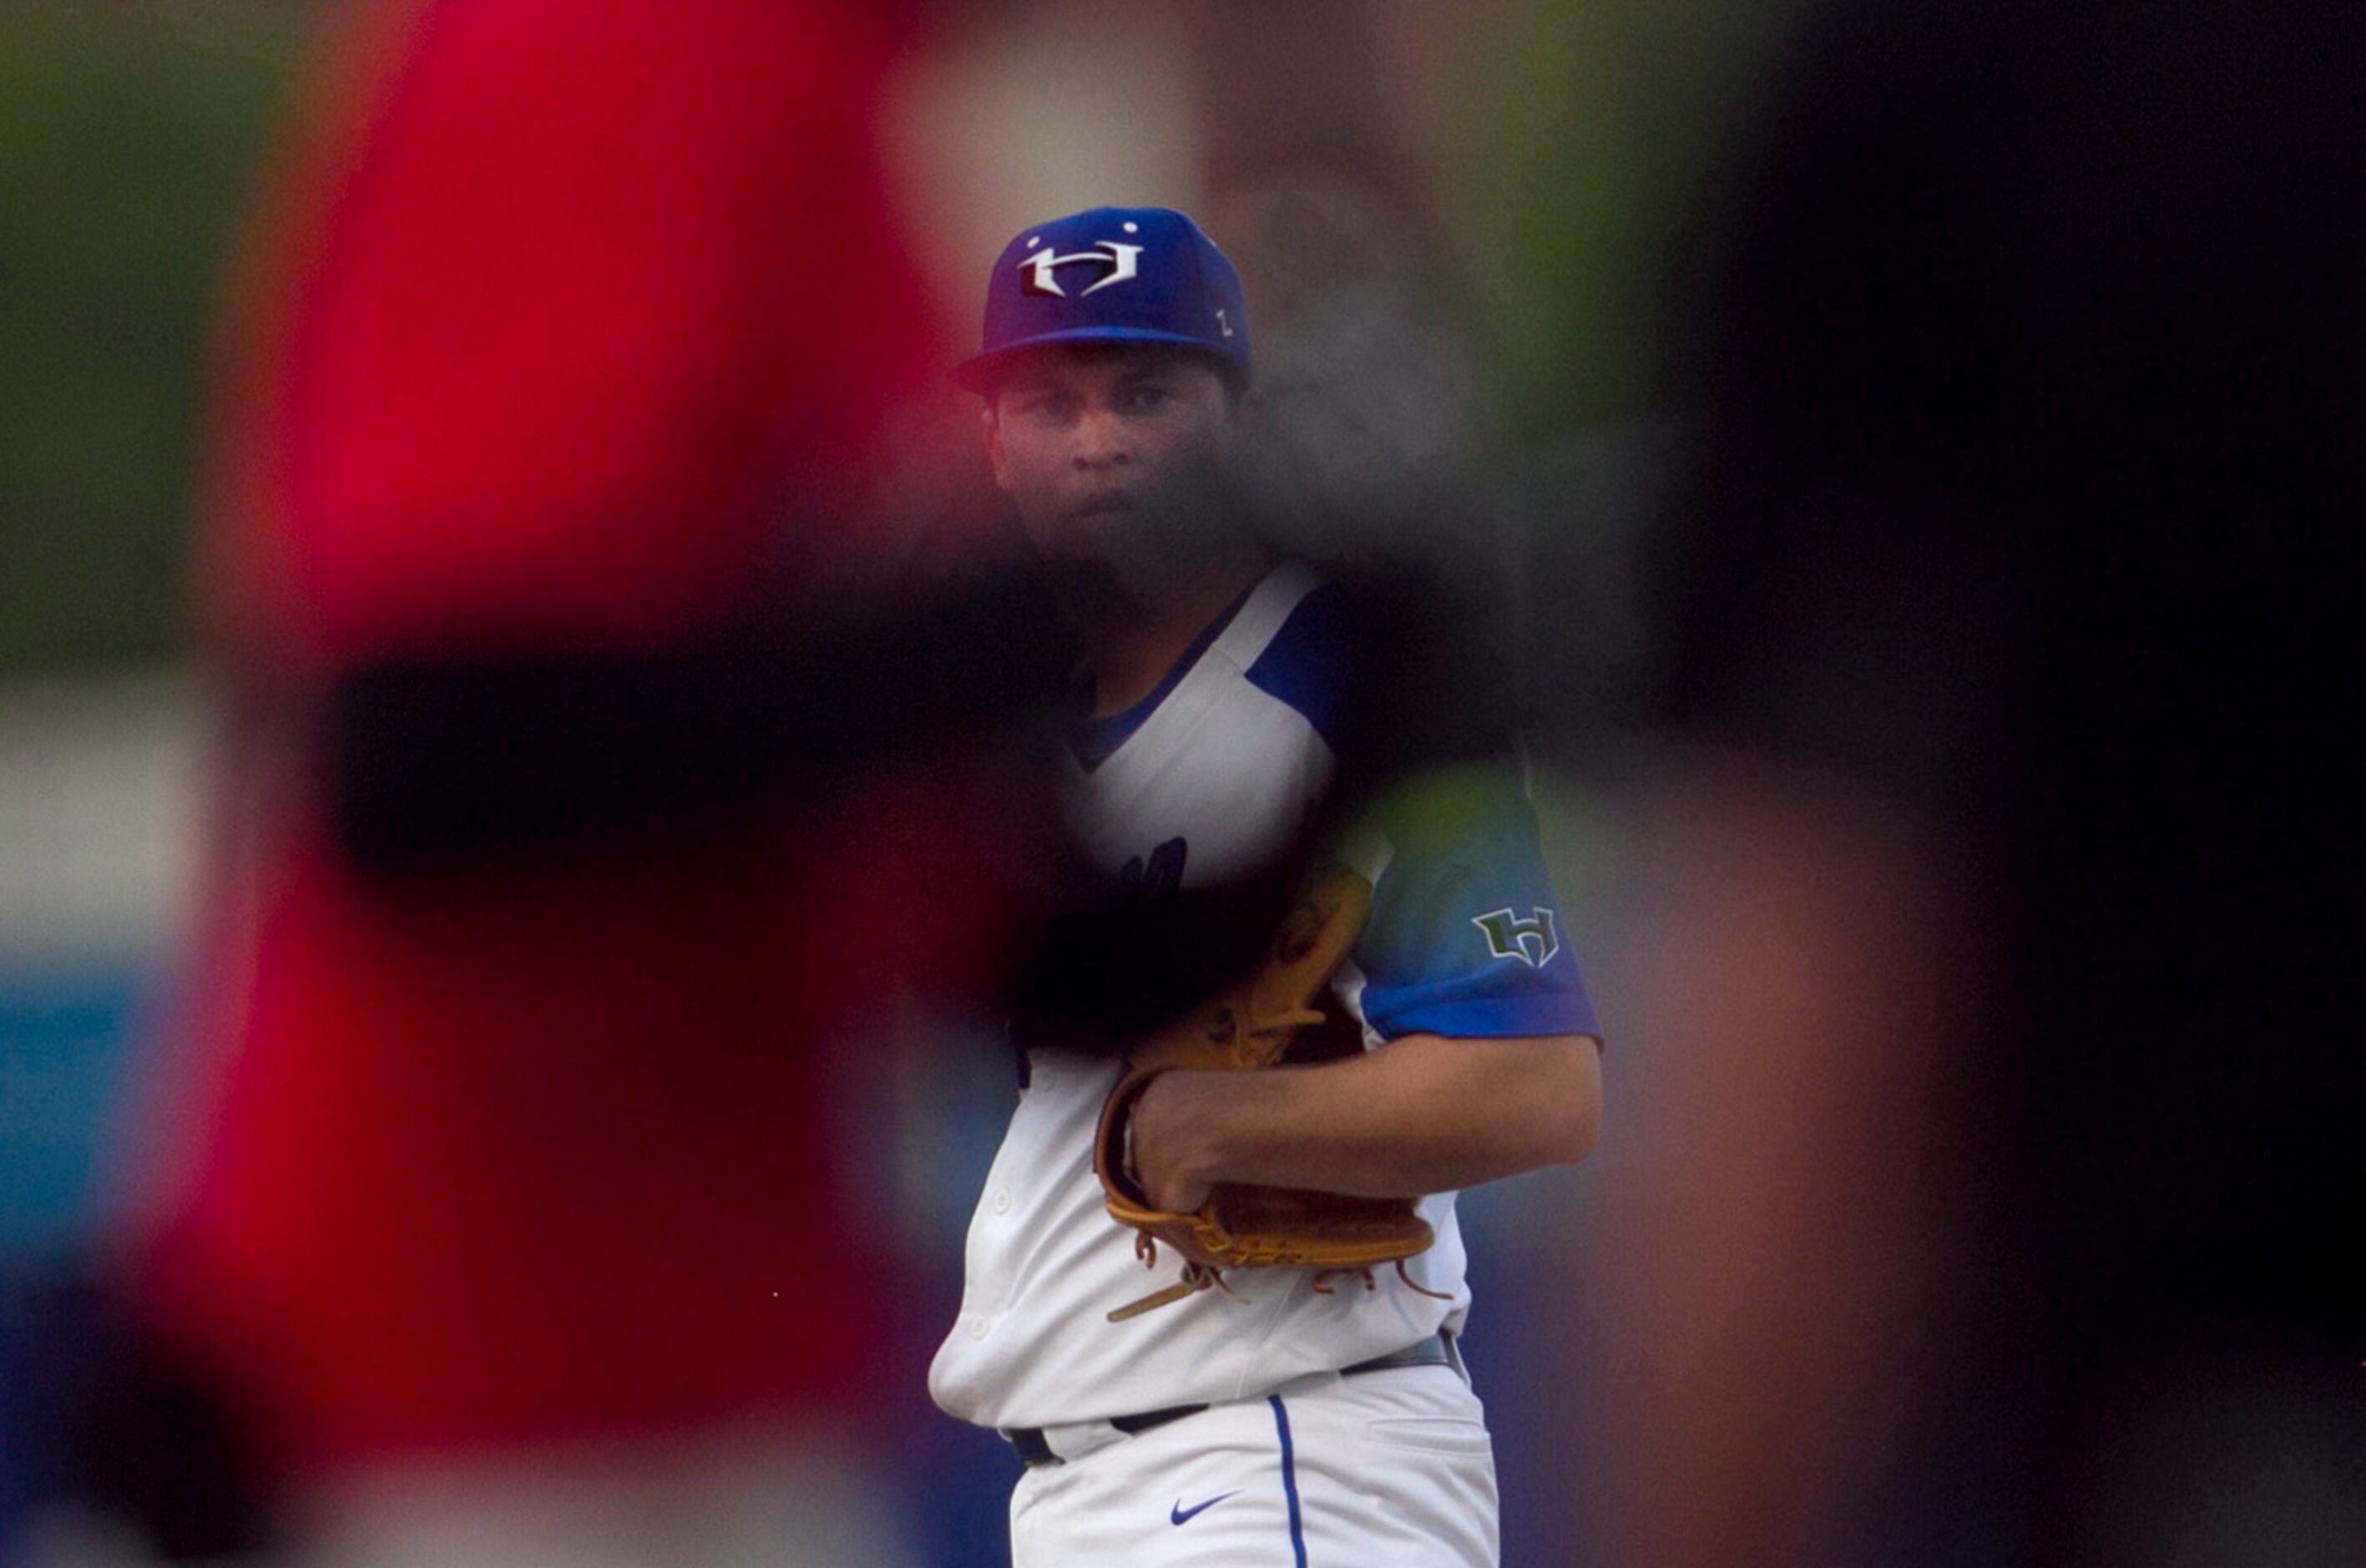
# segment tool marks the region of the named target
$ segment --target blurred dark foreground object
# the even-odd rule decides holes
[[[511,858],[730,819],[798,795],[835,788],[866,770],[986,739],[1062,693],[1075,655],[1038,575],[1015,548],[999,561],[974,560],[958,581],[876,588],[826,603],[806,595],[746,622],[657,649],[434,652],[372,660],[337,676],[320,714],[328,802],[340,850],[363,873],[400,876],[464,869],[486,857]]]
[[[17,1457],[10,1463],[23,1493],[0,1510],[0,1552],[31,1551],[39,1540],[56,1544],[61,1530],[84,1529],[172,1562],[266,1551],[276,1540],[266,1488],[254,1454],[222,1393],[200,1371],[176,1360],[146,1332],[121,1285],[73,1267],[21,1264],[0,1274],[0,1372],[8,1392],[0,1404],[0,1446]]]
[[[2354,83],[2366,28],[2347,5],[1955,6],[1871,0],[1823,6],[1801,35],[1691,362],[1703,462],[1675,538],[1674,770],[1656,790],[1664,959],[1642,1004],[1670,1063],[1660,1092],[1697,1134],[1621,1245],[1628,1345],[1606,1416],[1630,1564],[1923,1562],[2270,1564],[2366,1561],[2366,1313],[2355,1256],[2366,1225],[2366,1054],[2358,1049],[2359,768],[2352,746],[2360,521],[2366,510],[2366,108]]]

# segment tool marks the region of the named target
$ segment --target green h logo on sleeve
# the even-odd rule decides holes
[[[1509,907],[1474,918],[1471,922],[1485,933],[1493,957],[1515,958],[1540,970],[1560,949],[1552,908],[1535,906],[1528,919],[1519,919]]]

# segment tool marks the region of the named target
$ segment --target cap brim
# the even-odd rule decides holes
[[[956,385],[983,395],[1006,364],[1034,350],[1068,344],[1100,343],[1132,343],[1167,345],[1197,351],[1238,369],[1238,362],[1206,339],[1161,330],[1109,325],[1090,325],[1065,329],[1024,339],[971,357],[956,364],[947,374]]]

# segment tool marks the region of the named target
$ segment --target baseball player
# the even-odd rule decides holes
[[[1470,1307],[1454,1190],[1586,1155],[1599,1122],[1598,1025],[1561,934],[1524,788],[1515,770],[1458,767],[1401,785],[1330,842],[1374,886],[1370,919],[1333,987],[1361,1038],[1336,1060],[1270,1072],[1171,1071],[1153,1081],[1133,1110],[1132,1165],[1153,1203],[1189,1212],[1220,1181],[1418,1200],[1436,1245],[1366,1282],[1284,1267],[1232,1269],[1215,1289],[1158,1291],[1179,1277],[1171,1253],[1145,1270],[1132,1233],[1110,1219],[1092,1166],[1098,1116],[1123,1068],[1115,1056],[1020,1031],[1023,1090],[969,1231],[963,1311],[930,1369],[931,1393],[948,1413],[1002,1432],[1026,1464],[1010,1511],[1015,1563],[1489,1563],[1497,1560],[1497,1500],[1489,1436],[1459,1345]],[[1102,208],[1023,230],[993,266],[981,352],[954,373],[984,399],[983,431],[995,477],[1056,577],[1087,663],[1066,745],[1074,831],[1087,856],[1137,903],[1210,895],[1288,855],[1323,815],[1346,727],[1349,606],[1343,590],[1270,553],[1224,501],[1253,395],[1249,324],[1236,270],[1189,218],[1168,209]],[[1112,1318],[1148,1292],[1180,1298]]]

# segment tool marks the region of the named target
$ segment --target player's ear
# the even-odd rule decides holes
[[[1010,489],[1007,463],[995,400],[989,395],[981,410],[981,425],[986,448],[996,486],[1007,493]]]
[[[1229,428],[1224,436],[1227,446],[1238,448],[1245,446],[1264,423],[1267,405],[1261,390],[1254,386],[1244,386],[1228,379],[1224,388],[1226,419]]]

